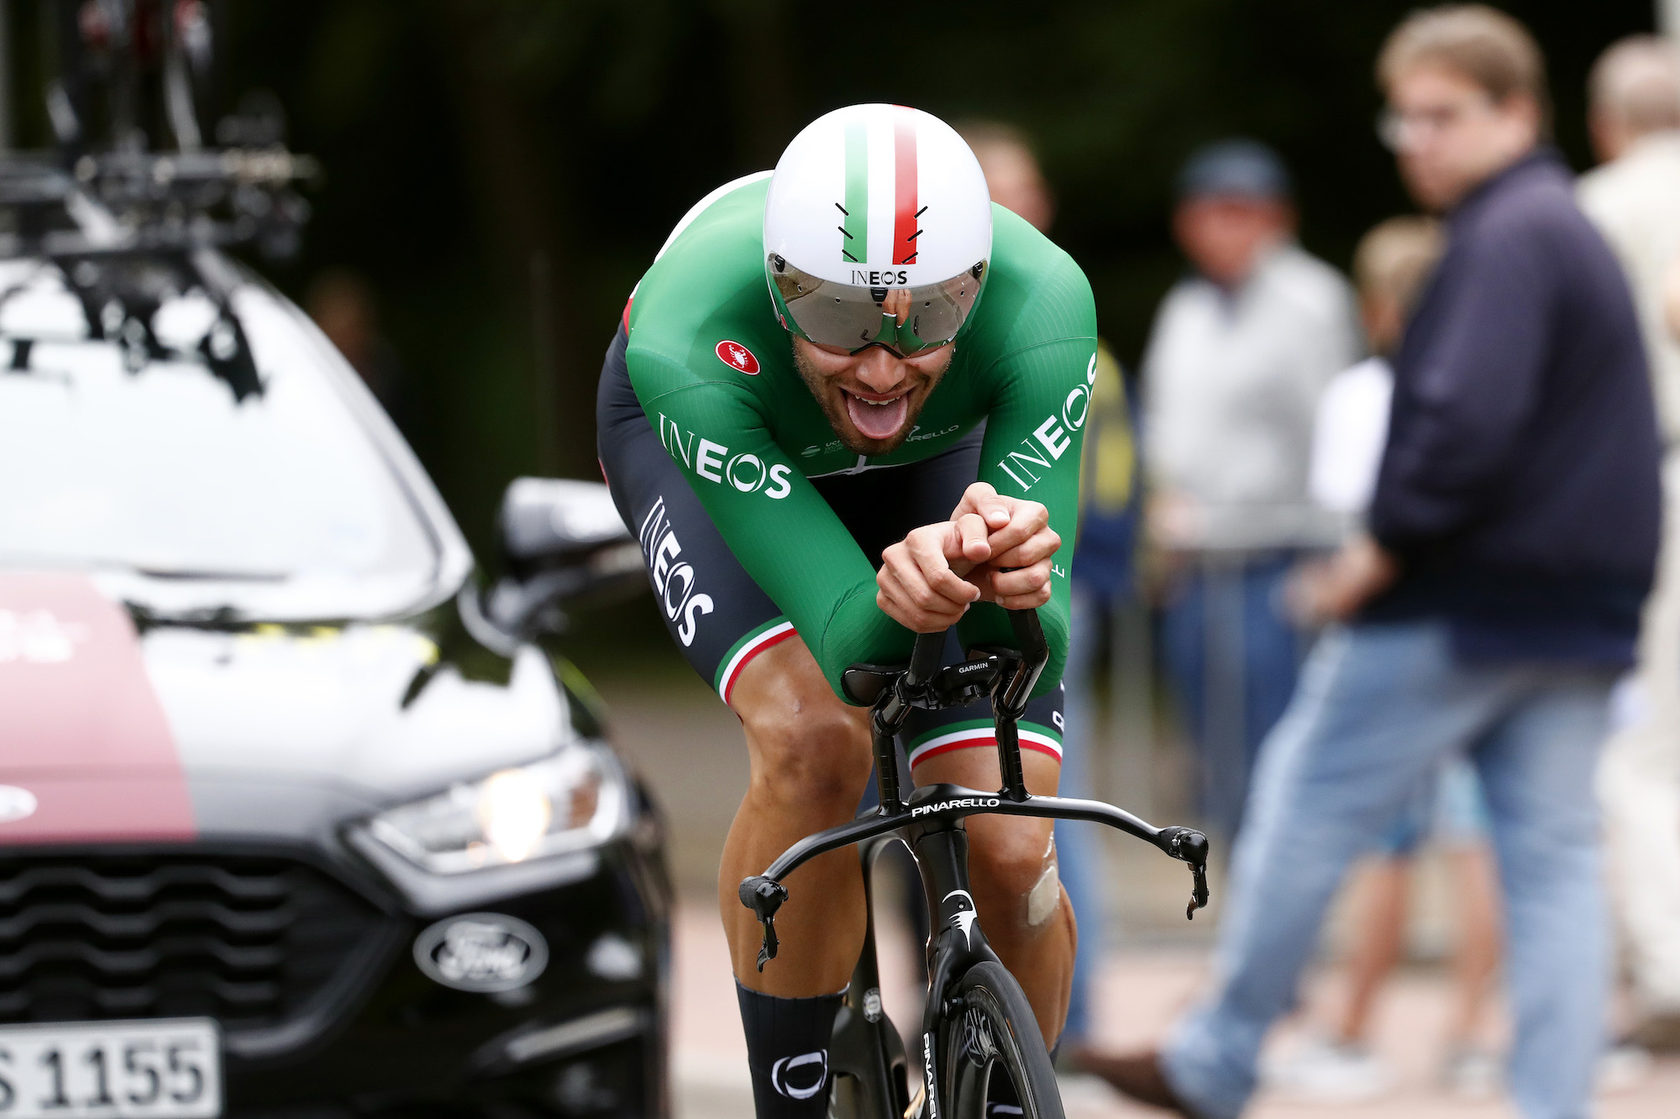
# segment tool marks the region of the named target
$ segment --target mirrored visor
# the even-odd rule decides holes
[[[788,325],[811,342],[855,352],[874,344],[884,344],[905,355],[945,344],[956,336],[978,297],[987,262],[981,261],[956,277],[933,284],[917,286],[872,286],[844,284],[811,276],[773,252],[768,259],[767,272],[790,321]],[[892,270],[865,273],[872,278],[890,279],[894,274]]]

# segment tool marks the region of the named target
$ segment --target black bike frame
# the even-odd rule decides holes
[[[1000,962],[986,940],[970,890],[966,817],[979,814],[1079,820],[1104,824],[1144,840],[1193,868],[1193,892],[1187,915],[1206,904],[1206,839],[1200,832],[1178,826],[1158,828],[1115,806],[1097,801],[1034,795],[1026,791],[1016,725],[1048,654],[1034,611],[1010,613],[1022,651],[988,650],[984,658],[938,669],[944,634],[920,635],[908,669],[859,666],[847,673],[846,688],[856,701],[872,703],[871,723],[880,806],[854,820],[804,838],[787,849],[760,875],[744,880],[739,891],[742,902],[757,915],[765,932],[758,970],[779,951],[773,916],[788,894],[780,881],[812,858],[848,846],[864,843],[866,879],[884,837],[897,835],[914,851],[932,924],[929,946],[929,982],[922,1023],[924,1048],[921,1073],[930,1098],[938,1098],[937,1041],[954,984],[969,968],[983,961]],[[898,731],[913,707],[953,707],[991,693],[1003,787],[989,792],[946,783],[914,787],[908,800],[901,799],[895,741]],[[866,981],[875,979],[872,931],[865,945]]]

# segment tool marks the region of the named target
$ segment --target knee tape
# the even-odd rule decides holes
[[[1028,893],[1026,901],[1026,920],[1029,928],[1039,928],[1052,917],[1060,901],[1061,888],[1053,841],[1046,852],[1044,869],[1040,877]]]

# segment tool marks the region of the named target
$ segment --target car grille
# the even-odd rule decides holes
[[[229,1032],[274,1030],[308,1013],[317,1000],[341,994],[351,972],[366,972],[369,954],[387,942],[380,913],[327,874],[305,863],[274,855],[100,854],[37,854],[14,851],[0,855],[0,1022],[74,1021],[211,1015]]]

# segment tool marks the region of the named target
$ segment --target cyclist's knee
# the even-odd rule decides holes
[[[797,805],[802,812],[849,815],[855,808],[872,764],[865,713],[838,700],[801,647],[802,654],[755,666],[762,669],[749,691],[738,686],[732,702],[745,730],[751,755],[753,785],[777,802]]]
[[[988,913],[1001,913],[1019,925],[1034,929],[1050,921],[1060,903],[1062,893],[1051,827],[1041,820],[993,818],[983,820],[971,818],[968,824],[971,835],[971,871],[976,887],[989,898]]]

